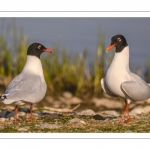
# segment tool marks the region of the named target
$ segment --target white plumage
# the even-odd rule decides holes
[[[103,89],[105,92],[106,93],[111,96],[119,96],[125,99],[126,105],[126,109],[121,121],[119,122],[122,123],[126,113],[128,113],[128,118],[126,122],[130,121],[130,117],[128,112],[128,108],[131,101],[145,101],[150,98],[150,86],[141,78],[137,75],[131,72],[129,68],[129,47],[125,39],[122,35],[117,35],[113,37],[112,38],[112,43],[108,46],[107,50],[109,51],[111,48],[116,47],[116,51],[114,57],[110,66],[107,71],[106,76],[105,78],[101,79],[101,85]]]
[[[1,95],[0,94],[1,102],[3,102],[5,104],[9,104],[14,103],[16,104],[15,113],[15,123],[17,117],[18,109],[17,105],[22,105],[26,102],[30,103],[31,104],[30,109],[31,114],[30,121],[32,121],[32,104],[41,101],[45,95],[47,87],[44,77],[43,72],[42,65],[40,60],[40,56],[43,52],[47,52],[52,53],[52,50],[49,49],[43,46],[42,44],[38,43],[33,43],[28,47],[27,54],[27,60],[25,65],[21,73],[14,78],[10,83],[6,89],[5,93]]]

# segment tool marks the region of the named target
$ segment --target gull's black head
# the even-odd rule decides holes
[[[111,38],[111,44],[107,47],[106,51],[108,52],[109,51],[114,47],[116,47],[116,53],[119,52],[120,52],[127,46],[128,46],[127,42],[124,36],[119,34],[114,36]]]
[[[39,43],[33,43],[28,47],[27,54],[28,55],[30,55],[35,56],[39,58],[40,58],[40,55],[44,52],[52,53],[52,50],[48,48],[47,48],[41,44]]]

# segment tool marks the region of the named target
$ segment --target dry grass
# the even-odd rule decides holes
[[[120,118],[103,120],[96,120],[91,117],[81,116],[72,117],[74,116],[68,116],[65,114],[61,115],[63,116],[53,117],[34,117],[34,122],[31,123],[24,119],[24,117],[20,117],[20,118],[16,124],[12,123],[14,122],[9,120],[0,123],[0,132],[3,133],[21,133],[19,132],[26,133],[45,133],[49,132],[52,133],[122,133],[126,132],[139,133],[145,133],[150,132],[150,120],[147,115],[143,115],[139,118],[141,119],[134,118],[133,117],[131,122],[127,124],[118,124]],[[55,124],[59,126],[60,127],[54,129],[48,128],[41,129],[40,127],[42,123]],[[86,123],[87,124],[80,123],[68,122],[73,118],[78,118]],[[21,127],[26,129],[26,131],[20,131]]]

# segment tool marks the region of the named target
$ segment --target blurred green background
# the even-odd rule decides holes
[[[47,85],[47,91],[46,95],[49,95],[57,98],[65,91],[69,91],[74,95],[79,97],[83,99],[89,99],[92,97],[103,97],[103,91],[100,84],[100,80],[104,77],[108,67],[111,62],[112,58],[113,58],[114,52],[106,55],[105,48],[106,50],[105,41],[105,34],[100,27],[97,32],[97,43],[95,51],[96,51],[94,57],[93,61],[87,62],[88,54],[88,49],[83,47],[83,51],[80,51],[80,53],[72,55],[67,52],[66,48],[60,49],[59,44],[53,43],[51,47],[54,53],[53,54],[43,55],[41,57],[44,73]],[[12,23],[6,25],[6,31],[0,32],[0,92],[3,93],[11,80],[22,71],[26,61],[26,53],[27,49],[30,44],[27,37],[24,32],[22,28],[17,26],[15,21],[12,19]],[[145,65],[144,77],[145,81],[150,83],[150,61],[149,59]],[[138,61],[136,68],[130,68],[135,69],[137,74],[141,75],[141,69],[139,66]],[[12,32],[12,40],[11,38],[12,44],[8,43],[9,35]]]

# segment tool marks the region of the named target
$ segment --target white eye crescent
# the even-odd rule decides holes
[[[41,49],[41,45],[40,45],[36,48]]]
[[[117,38],[117,41],[120,42],[122,40],[119,38]]]

